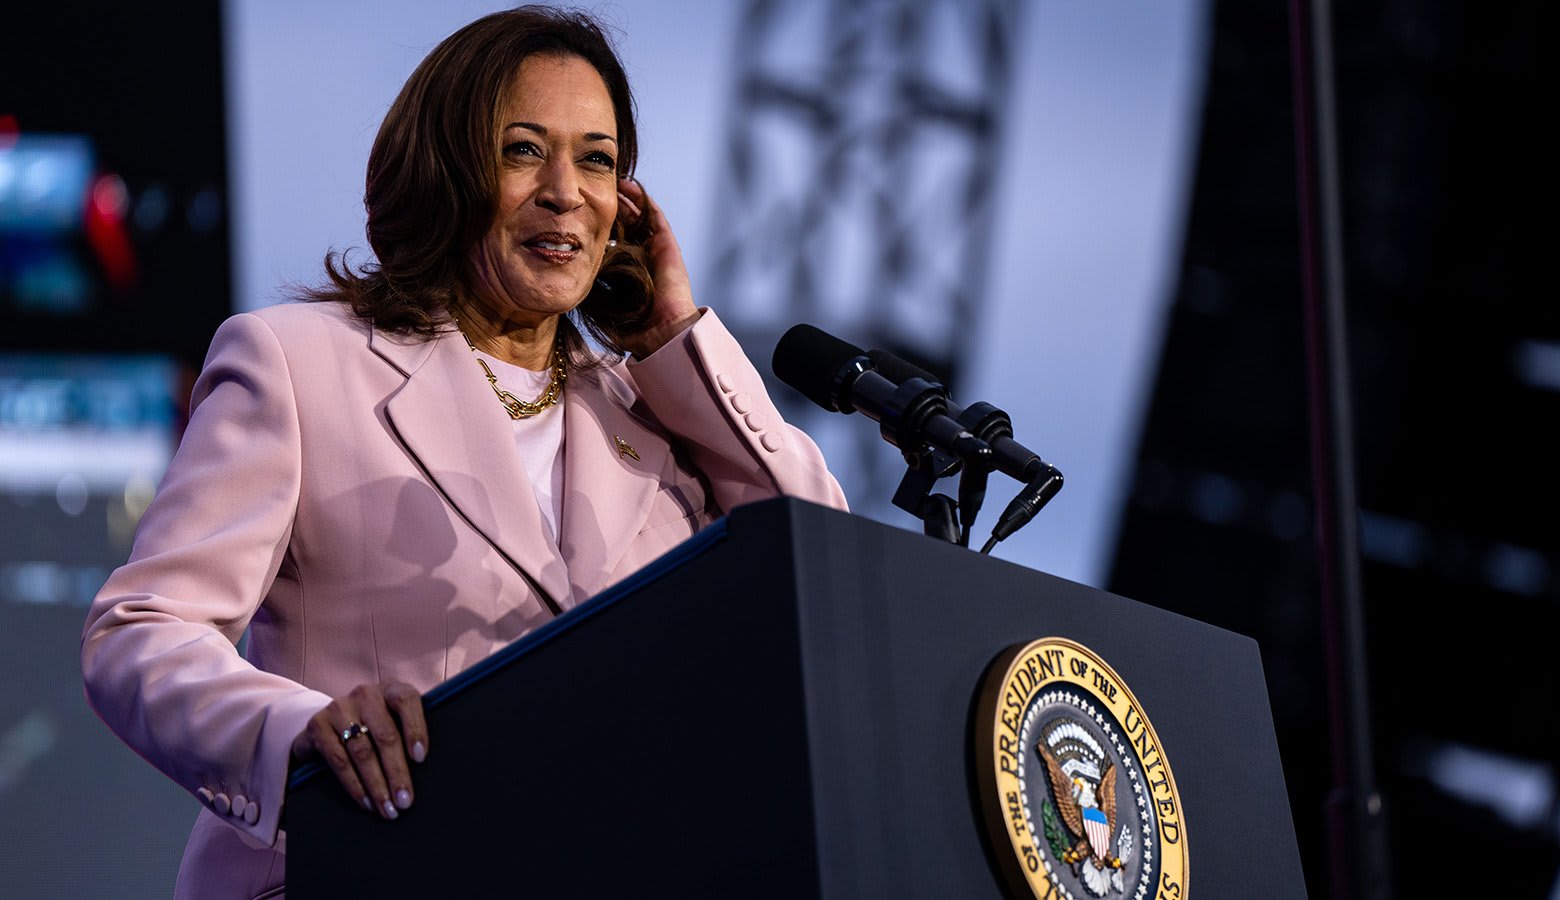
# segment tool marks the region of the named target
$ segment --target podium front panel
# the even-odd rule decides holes
[[[1121,675],[1152,721],[1179,788],[1189,859],[1189,897],[1301,897],[1304,888],[1256,644],[1246,638],[1158,609],[836,511],[783,499],[743,507],[623,584],[570,612],[429,693],[430,758],[415,769],[417,804],[392,823],[362,813],[324,770],[300,772],[288,797],[288,891],[295,897],[339,897],[343,891],[403,895],[855,897],[998,897],[1012,895],[1004,849],[985,834],[986,803],[977,783],[977,695],[992,664],[1007,648],[1043,637],[1064,637],[1089,648]]]

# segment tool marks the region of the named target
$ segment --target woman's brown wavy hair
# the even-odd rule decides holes
[[[600,23],[583,12],[525,5],[478,19],[443,40],[413,72],[388,112],[370,151],[366,181],[367,236],[377,260],[352,270],[344,254],[326,253],[325,268],[331,284],[305,293],[304,300],[347,302],[356,315],[384,331],[432,335],[448,328],[449,312],[466,288],[470,251],[492,226],[497,210],[502,98],[521,62],[534,54],[574,55],[591,64],[603,77],[615,109],[619,177],[631,176],[637,159],[636,109],[626,74]],[[609,350],[622,353],[619,337],[641,329],[650,314],[651,282],[642,247],[647,222],[625,229],[620,221],[612,227],[618,245],[607,250],[595,286],[573,315]],[[567,319],[559,325],[568,360],[576,367],[589,366],[597,359]]]

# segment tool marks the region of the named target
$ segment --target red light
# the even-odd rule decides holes
[[[135,255],[122,217],[128,207],[128,194],[121,176],[109,173],[99,175],[89,192],[84,225],[87,240],[97,256],[111,287],[117,295],[124,296],[134,288],[138,276]]]
[[[128,194],[123,179],[114,174],[107,174],[99,177],[92,186],[91,199],[94,206],[99,213],[119,222],[124,220],[128,206]]]

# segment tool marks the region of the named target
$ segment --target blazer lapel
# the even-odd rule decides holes
[[[646,519],[663,476],[670,463],[670,449],[665,439],[628,411],[635,395],[615,371],[587,372],[569,380],[565,396],[565,492],[561,528],[563,553],[576,604],[601,591]]]
[[[570,606],[571,589],[564,559],[548,535],[530,480],[521,463],[514,442],[512,423],[495,398],[471,352],[454,330],[431,339],[402,339],[371,331],[371,348],[407,376],[405,385],[388,399],[385,412],[397,436],[455,510],[532,582],[555,612]]]

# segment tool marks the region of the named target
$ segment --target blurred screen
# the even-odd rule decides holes
[[[8,146],[0,145],[0,225],[9,241],[30,234],[53,235],[74,232],[79,226],[92,176],[93,160],[90,142],[84,136],[15,136],[9,139]]]
[[[83,700],[77,650],[86,607],[111,571],[126,558],[136,525],[176,447],[181,368],[169,357],[0,353],[0,651],[7,690],[0,692],[0,810],[0,896],[97,896],[108,883],[126,888],[119,896],[168,894],[193,812],[177,787],[146,766],[97,721]],[[147,833],[90,826],[115,809],[151,826]]]
[[[0,295],[13,309],[64,313],[82,311],[96,292],[96,266],[86,237],[92,200],[94,159],[90,141],[82,136],[32,135],[10,137],[8,146],[0,145]],[[120,232],[116,278],[126,278],[125,264],[130,261]],[[100,218],[93,217],[100,242],[107,237]]]
[[[0,354],[0,489],[8,506],[0,527],[0,598],[10,603],[86,605],[111,570],[126,557],[135,526],[171,456],[174,445],[176,365],[167,358]]]

